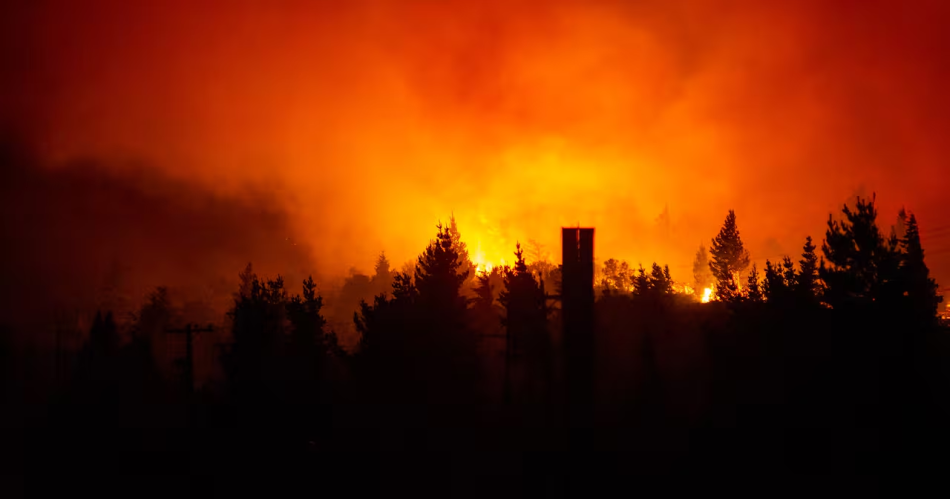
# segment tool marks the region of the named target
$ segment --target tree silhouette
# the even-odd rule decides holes
[[[763,293],[760,287],[760,280],[758,271],[756,266],[754,263],[747,279],[746,298],[750,301],[755,302],[759,302],[763,301]]]
[[[493,308],[494,302],[501,291],[504,284],[504,273],[501,267],[496,266],[489,271],[479,273],[476,278],[475,295],[474,305],[477,310],[483,313],[491,313]]]
[[[84,424],[99,428],[115,425],[119,416],[118,410],[122,397],[122,383],[119,354],[121,345],[117,327],[111,312],[104,314],[97,312],[87,340],[79,354],[68,395],[68,400],[74,404],[87,406],[90,410],[80,416]]]
[[[814,301],[818,295],[819,287],[819,282],[818,269],[820,265],[818,257],[815,253],[816,246],[813,244],[811,236],[807,236],[803,249],[802,258],[799,263],[799,271],[796,277],[795,284],[795,291],[797,296],[806,303]]]
[[[476,267],[470,258],[466,243],[462,239],[453,213],[450,220],[448,231],[451,237],[451,242],[458,259],[458,272],[462,275],[466,276],[463,283],[475,277],[474,269]]]
[[[898,271],[900,260],[896,235],[885,241],[876,223],[877,213],[873,196],[871,200],[858,198],[854,211],[846,205],[841,209],[846,219],[838,221],[829,216],[825,239],[822,248],[827,266],[821,265],[819,274],[826,287],[823,299],[832,306],[862,304],[866,305],[873,301],[878,301],[882,304],[894,302],[899,294]]]
[[[515,253],[516,259],[513,266],[505,269],[503,281],[504,288],[499,297],[499,301],[506,311],[505,325],[515,331],[526,333],[540,329],[544,329],[546,321],[545,312],[545,298],[539,283],[528,270],[520,244],[517,244]]]
[[[520,244],[516,244],[515,264],[504,271],[504,288],[499,297],[499,301],[506,311],[503,323],[508,332],[508,359],[524,359],[518,364],[527,371],[523,375],[535,396],[543,396],[543,392],[539,393],[549,383],[550,371],[550,344],[547,332],[547,310],[544,289],[528,270]],[[540,379],[531,379],[533,375],[539,375]]]
[[[633,280],[633,297],[646,297],[650,295],[651,291],[651,287],[650,278],[647,274],[645,268],[640,264],[635,277]]]
[[[526,248],[526,261],[528,261],[528,269],[540,278],[549,281],[551,274],[556,268],[554,264],[550,262],[548,253],[545,249],[543,244],[533,239],[529,239]]]
[[[792,259],[787,255],[782,258],[782,272],[784,281],[787,287],[793,290],[797,284],[797,276]]]
[[[446,230],[439,224],[436,240],[427,247],[423,254],[419,256],[415,272],[415,285],[418,290],[420,302],[440,320],[459,320],[467,306],[465,298],[460,295],[461,285],[469,278],[471,264],[458,252],[461,248],[456,246],[456,232]],[[466,270],[462,269],[463,265],[470,268]]]
[[[354,321],[359,334],[358,354],[363,364],[367,364],[378,371],[382,371],[380,367],[385,358],[398,359],[410,339],[402,336],[414,327],[412,313],[417,301],[418,294],[411,276],[397,271],[394,275],[393,290],[390,298],[381,293],[375,297],[372,305],[365,302],[361,303],[359,312],[354,313]]]
[[[785,302],[789,299],[790,293],[790,289],[785,279],[785,275],[780,266],[772,264],[770,260],[766,260],[766,266],[763,287],[763,295],[769,303],[773,304]]]
[[[750,263],[749,253],[744,248],[736,222],[735,211],[730,209],[723,226],[717,236],[712,241],[710,252],[712,256],[709,267],[716,281],[716,291],[718,296],[725,301],[736,298],[739,292],[738,275],[746,270]]]
[[[232,340],[228,349],[221,353],[221,360],[235,401],[240,404],[251,404],[256,407],[273,396],[281,368],[279,354],[283,343],[284,323],[286,316],[287,297],[282,277],[278,275],[276,279],[264,281],[256,277],[250,264],[241,275],[241,287],[235,296],[233,306],[228,314],[232,321]]]
[[[701,293],[703,289],[712,287],[714,278],[710,269],[707,248],[701,244],[696,254],[693,264],[693,273],[695,289]]]
[[[649,280],[649,287],[653,294],[657,296],[668,295],[673,295],[673,285],[672,280],[670,277],[668,266],[664,269],[654,262],[652,268]]]
[[[924,252],[920,240],[919,229],[915,214],[911,213],[908,217],[902,209],[899,217],[905,221],[904,228],[904,236],[900,240],[900,247],[902,251],[900,269],[902,284],[911,307],[912,321],[925,324],[933,323],[937,313],[937,308],[943,297],[937,295],[937,282],[929,276],[929,270],[924,260]]]
[[[283,403],[291,404],[290,413],[286,415],[286,422],[293,428],[305,428],[323,423],[324,411],[319,411],[319,405],[327,402],[329,394],[324,382],[328,368],[328,361],[331,354],[341,354],[334,333],[325,333],[324,329],[326,322],[321,313],[323,299],[318,293],[311,275],[302,284],[302,295],[293,295],[286,304],[286,311],[290,326],[290,333],[281,352]]]
[[[397,400],[452,404],[471,394],[476,366],[474,334],[467,325],[468,300],[459,293],[468,273],[459,271],[460,259],[450,231],[439,223],[436,238],[417,259],[414,278],[398,272],[394,278],[392,298],[388,299],[383,295],[375,297],[373,305],[362,303],[360,312],[354,315],[354,321],[361,336],[358,363],[376,394],[388,400]]]
[[[292,374],[291,379],[302,384],[297,391],[304,392],[315,391],[324,365],[328,346],[328,342],[324,332],[325,321],[320,312],[323,306],[323,298],[317,295],[316,286],[311,275],[302,283],[302,295],[294,295],[286,305],[288,319],[291,325],[291,331],[289,341],[289,353],[293,359]]]
[[[374,296],[383,293],[390,292],[393,281],[393,274],[390,263],[385,254],[385,252],[381,252],[374,266],[374,274],[371,279],[371,286]]]

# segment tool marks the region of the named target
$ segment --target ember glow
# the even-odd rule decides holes
[[[147,166],[220,195],[254,198],[259,190],[289,218],[291,236],[311,253],[314,267],[326,275],[343,275],[351,266],[368,272],[381,249],[396,263],[411,260],[431,236],[434,225],[453,214],[482,271],[510,260],[516,242],[536,239],[557,259],[559,226],[597,226],[597,258],[668,262],[675,278],[686,278],[695,247],[713,236],[729,207],[739,212],[746,244],[756,262],[798,253],[805,234],[822,237],[825,217],[854,195],[877,192],[882,219],[889,220],[902,204],[914,209],[925,229],[947,215],[944,132],[948,127],[947,2],[875,2],[643,1],[515,1],[189,2],[93,2],[14,2],[4,7],[2,31],[23,50],[3,57],[5,73],[19,76],[0,80],[3,127],[27,138],[51,164],[76,157],[92,158],[114,169]],[[936,237],[926,243],[929,263],[939,281],[950,280],[950,239]]]

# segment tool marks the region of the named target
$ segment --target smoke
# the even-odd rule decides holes
[[[510,257],[515,242],[536,239],[557,254],[559,226],[595,225],[599,258],[670,262],[675,277],[687,277],[695,248],[715,235],[728,209],[737,209],[741,232],[756,260],[797,254],[806,235],[822,238],[826,217],[860,189],[878,193],[882,222],[888,225],[902,204],[918,213],[937,278],[950,279],[949,240],[926,236],[948,214],[943,202],[949,181],[944,164],[950,100],[946,95],[950,41],[942,34],[949,17],[946,2],[822,1],[539,1],[155,2],[20,2],[4,7],[2,96],[3,126],[31,137],[44,161],[55,164],[77,157],[94,157],[98,173],[123,176],[129,163],[148,162],[172,182],[221,198],[244,199],[249,185],[270,196],[269,213],[279,214],[322,272],[340,275],[353,266],[367,270],[383,248],[395,263],[408,260],[425,246],[437,222],[454,213],[468,245],[491,262]],[[129,224],[153,223],[151,209],[143,206]],[[178,238],[191,255],[212,242],[189,244],[190,232]],[[69,210],[62,201],[52,200],[51,209]]]
[[[308,247],[291,239],[286,219],[280,210],[271,208],[267,195],[258,195],[255,202],[225,198],[185,183],[168,179],[159,171],[140,165],[128,165],[110,172],[97,162],[83,161],[51,167],[40,164],[28,151],[15,146],[0,147],[0,227],[4,236],[4,256],[0,263],[0,313],[3,323],[21,326],[47,326],[51,314],[72,314],[78,318],[97,309],[114,311],[123,319],[138,308],[155,286],[168,286],[178,301],[197,303],[223,314],[237,285],[237,275],[251,260],[262,273],[284,273],[292,290],[298,289],[301,278],[314,270]]]

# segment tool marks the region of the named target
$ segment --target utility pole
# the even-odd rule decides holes
[[[176,329],[166,329],[164,332],[174,334],[185,334],[186,348],[185,358],[177,360],[182,364],[184,381],[186,385],[186,393],[188,398],[189,416],[193,407],[194,391],[194,370],[193,347],[193,339],[195,334],[205,332],[209,333],[213,331],[213,326],[209,324],[207,327],[201,327],[188,323],[184,328]]]

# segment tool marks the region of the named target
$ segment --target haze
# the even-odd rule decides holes
[[[882,221],[893,220],[902,205],[914,211],[921,223],[928,263],[940,283],[950,280],[950,239],[945,238],[947,131],[950,124],[947,2],[823,1],[560,1],[298,2],[292,1],[132,2],[91,0],[86,2],[28,1],[5,3],[0,22],[3,40],[0,110],[5,135],[26,143],[42,167],[127,178],[148,170],[178,186],[247,205],[224,217],[236,220],[263,204],[272,221],[224,224],[255,244],[229,245],[226,260],[209,258],[216,272],[233,278],[241,269],[242,249],[271,246],[260,238],[298,242],[306,262],[295,251],[246,251],[275,270],[342,276],[352,267],[368,272],[382,249],[397,266],[421,252],[439,222],[454,214],[471,251],[490,263],[509,258],[516,241],[538,240],[558,259],[560,226],[596,226],[598,257],[671,264],[675,277],[687,278],[694,249],[714,236],[728,209],[736,208],[743,237],[755,260],[798,254],[806,234],[821,240],[828,215],[855,194],[877,194]],[[150,242],[200,252],[209,247],[199,230],[171,231]],[[131,266],[149,265],[149,256],[137,252],[125,262]],[[71,210],[65,202],[51,195],[52,210]],[[76,247],[71,255],[84,258],[98,250]],[[668,206],[669,226],[657,221]],[[65,167],[78,157],[92,164]]]

